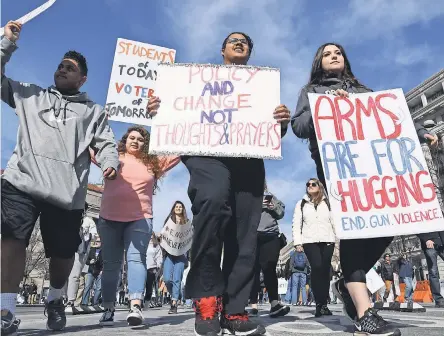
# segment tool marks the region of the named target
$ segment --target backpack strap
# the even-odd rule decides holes
[[[301,204],[300,208],[301,206],[301,236],[302,234],[303,227],[304,221],[303,211],[304,205],[305,205],[307,201],[304,199],[302,199]]]

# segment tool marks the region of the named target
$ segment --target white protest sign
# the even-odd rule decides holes
[[[347,98],[337,96],[317,94],[308,94],[321,157],[325,175],[337,236],[341,239],[350,239],[394,236],[438,231],[444,229],[443,217],[426,163],[402,89],[360,94],[352,94]]]
[[[110,120],[134,124],[151,126],[151,118],[146,110],[149,97],[153,96],[155,92],[155,86],[157,78],[157,67],[160,62],[174,63],[176,51],[171,49],[120,38],[117,41],[107,98],[105,107],[108,112]]]
[[[160,246],[164,249],[171,255],[175,256],[179,256],[185,254],[191,247],[193,235],[193,228],[191,222],[182,225],[174,223],[170,218],[167,222],[163,228],[161,232],[161,241]]]
[[[37,16],[45,11],[54,4],[56,0],[50,0],[45,3],[37,8],[18,19],[14,21],[16,21],[22,24],[24,24]],[[0,29],[0,35],[4,36],[4,27],[3,27],[1,28]]]
[[[156,92],[162,102],[157,115],[153,120],[150,147],[150,154],[167,154],[281,159],[281,126],[273,119],[273,111],[280,103],[280,73],[278,69],[247,66],[199,64],[160,64],[158,70]]]
[[[281,295],[285,295],[287,291],[288,283],[288,281],[283,278],[279,278],[278,281],[278,294]]]
[[[366,282],[368,290],[373,294],[383,287],[385,286],[385,284],[381,277],[378,274],[372,267],[369,272],[366,275]]]

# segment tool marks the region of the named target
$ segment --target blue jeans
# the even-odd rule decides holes
[[[99,304],[99,300],[101,296],[101,283],[102,275],[100,274],[96,277],[95,277],[90,273],[89,273],[85,275],[85,286],[83,295],[81,305],[89,305],[89,301],[92,288],[93,290],[94,288],[94,297],[92,303],[93,305],[97,305]]]
[[[404,297],[405,301],[412,301],[413,293],[414,293],[413,286],[413,279],[410,277],[405,277],[402,279],[405,284],[405,288]]]
[[[291,303],[292,297],[291,299],[292,287],[292,277],[290,277],[287,282],[287,291],[285,297],[285,302],[290,303]]]
[[[301,289],[302,287],[302,302],[305,303],[307,302],[306,284],[307,276],[305,273],[299,272],[294,272],[291,277],[292,281],[292,287],[291,300],[292,304],[296,304],[298,302]]]
[[[438,266],[438,260],[437,262],[438,254],[444,261],[444,246],[441,246],[436,249],[434,248],[427,248],[423,249],[427,264],[429,273],[429,279],[431,290],[435,303],[440,303],[444,301],[444,299],[440,292],[440,284]]]
[[[152,219],[143,219],[130,222],[120,222],[107,220],[100,218],[97,226],[102,244],[102,255],[104,263],[102,279],[103,304],[104,308],[112,308],[116,299],[116,293],[119,281],[119,276],[121,271],[124,251],[126,251],[127,264],[128,268],[128,290],[129,300],[143,300],[147,270],[146,265],[146,252],[152,233]]]
[[[186,259],[184,255],[180,256],[172,256],[167,254],[164,261],[163,270],[163,279],[168,290],[171,295],[172,301],[178,301],[181,291],[181,286]]]

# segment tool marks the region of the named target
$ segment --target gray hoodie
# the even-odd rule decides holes
[[[103,171],[111,167],[117,170],[119,164],[117,151],[113,133],[108,124],[106,116],[102,107],[90,100],[85,92],[70,96],[64,96],[54,86],[44,89],[36,85],[17,82],[5,76],[5,66],[18,46],[3,36],[1,43],[1,99],[16,111],[19,121],[17,144],[4,172],[3,178],[20,190],[39,200],[47,202],[64,209],[71,210],[84,208],[91,161],[88,148],[92,147],[97,154],[96,158]]]

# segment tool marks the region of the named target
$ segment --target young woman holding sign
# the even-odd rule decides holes
[[[182,160],[190,173],[190,181],[188,192],[192,204],[194,233],[191,254],[191,267],[187,279],[185,293],[195,300],[196,311],[195,332],[199,335],[219,334],[223,330],[232,334],[244,335],[265,334],[265,328],[249,319],[248,315],[245,311],[253,281],[256,254],[257,230],[261,216],[265,174],[263,160],[242,158],[182,156]],[[247,34],[235,32],[228,35],[223,41],[221,51],[224,65],[246,65],[253,49],[253,42]],[[285,135],[291,114],[285,105],[279,105],[271,114],[281,126],[281,134]],[[161,100],[157,97],[152,97],[149,101],[147,108],[151,115],[156,115]],[[223,295],[223,312],[219,320],[220,300]],[[222,271],[220,265],[223,246],[224,248],[224,258]]]
[[[389,329],[386,322],[372,309],[366,286],[366,274],[374,265],[391,242],[393,237],[382,237],[384,238],[340,240],[340,259],[344,277],[338,280],[334,285],[333,291],[344,304],[344,313],[355,323],[356,334],[379,334],[400,335],[399,329]],[[351,69],[350,63],[342,46],[335,43],[326,43],[317,50],[313,63],[309,82],[302,90],[297,104],[296,111],[291,120],[292,129],[296,136],[300,138],[309,139],[311,155],[315,162],[319,180],[326,186],[325,179],[308,97],[308,93],[331,94],[348,98],[349,94],[370,92],[371,90],[357,80]]]
[[[188,263],[186,254],[182,254],[177,256],[166,252],[163,267],[163,278],[168,290],[172,297],[171,306],[168,314],[177,314],[177,302],[180,296],[182,279],[185,267]],[[170,214],[166,219],[164,225],[166,225],[170,222],[179,225],[184,225],[189,222],[184,205],[181,201],[176,201],[171,210]],[[166,244],[164,239],[162,244]]]
[[[135,126],[129,128],[118,145],[120,168],[116,179],[105,183],[102,199],[99,222],[97,227],[102,241],[102,250],[104,265],[102,279],[102,287],[103,305],[105,311],[100,320],[100,325],[114,325],[114,306],[124,250],[126,251],[128,270],[128,285],[129,299],[131,303],[127,321],[129,325],[140,325],[143,321],[141,309],[146,277],[146,253],[152,233],[152,221],[153,215],[152,204],[153,194],[157,187],[158,180],[169,170],[179,163],[179,157],[159,157],[148,154],[150,135],[146,128]]]

